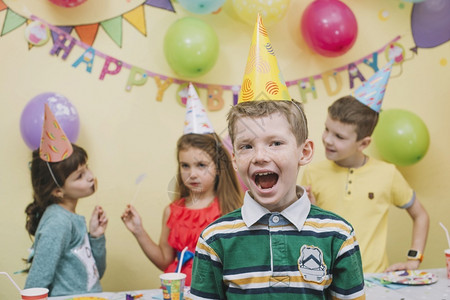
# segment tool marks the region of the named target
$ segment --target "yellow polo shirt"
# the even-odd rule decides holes
[[[333,212],[341,216],[353,225],[360,248],[362,257],[363,269],[365,273],[383,272],[389,265],[386,249],[388,218],[389,208],[391,204],[401,208],[409,208],[415,200],[415,193],[394,165],[389,163],[370,158],[366,164],[359,168],[342,168],[332,161],[327,160],[312,164],[305,169],[301,182],[302,186],[310,186],[319,207]]]

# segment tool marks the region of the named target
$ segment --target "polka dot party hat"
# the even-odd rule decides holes
[[[41,159],[48,162],[58,162],[66,159],[72,154],[73,150],[72,146],[69,140],[50,109],[47,103],[45,105],[45,112],[44,117],[43,128],[41,137],[40,150],[39,150]]]
[[[184,134],[192,134],[190,133],[199,134],[204,134],[215,133],[211,123],[208,118],[205,110],[192,83],[190,83],[188,90],[188,96],[186,104],[186,112],[185,119]]]
[[[369,107],[376,112],[380,112],[381,107],[385,92],[392,68],[393,60],[392,60],[373,75],[359,87],[354,91],[354,97],[359,101]]]
[[[238,100],[238,103],[242,102],[260,100],[291,100],[285,81],[279,69],[274,50],[268,36],[267,31],[263,24],[261,16],[258,13],[257,21],[255,26],[242,85]]]

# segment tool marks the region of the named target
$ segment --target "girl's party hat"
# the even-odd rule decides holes
[[[357,100],[369,107],[376,112],[380,112],[381,107],[387,84],[389,79],[393,64],[393,60],[392,60],[373,75],[359,87],[355,91],[354,95]]]
[[[205,110],[202,104],[192,83],[189,84],[187,103],[186,104],[186,112],[185,119],[184,134],[204,134],[215,133],[211,123],[208,118]]]
[[[279,69],[274,50],[268,36],[266,29],[263,24],[261,16],[258,14],[248,58],[240,93],[238,103],[242,102],[258,100],[291,100],[288,90],[283,77]]]
[[[67,158],[72,154],[73,150],[72,146],[69,140],[50,109],[47,103],[45,103],[45,111],[42,134],[41,137],[40,150],[39,150],[41,159],[47,162],[58,162],[63,160]]]

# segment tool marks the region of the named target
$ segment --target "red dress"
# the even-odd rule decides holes
[[[167,225],[170,230],[168,241],[171,246],[178,252],[181,252],[187,245],[190,252],[195,253],[195,250],[198,238],[205,227],[221,216],[220,207],[218,199],[216,197],[208,207],[200,209],[190,209],[185,207],[185,197],[170,204],[170,215],[166,225]],[[191,276],[193,259],[191,259],[183,265],[181,272],[187,275],[185,283],[186,286],[190,286],[191,282]],[[167,268],[164,272],[176,272],[178,261],[176,258]]]

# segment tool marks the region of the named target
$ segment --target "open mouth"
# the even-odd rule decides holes
[[[278,174],[271,172],[266,172],[264,173],[260,173],[256,174],[255,179],[255,183],[259,188],[264,189],[269,189],[276,185],[276,184],[278,180]]]

